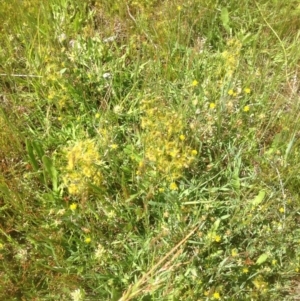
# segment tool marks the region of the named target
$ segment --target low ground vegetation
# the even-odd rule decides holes
[[[2,300],[192,300],[299,300],[300,241],[299,216],[300,209],[299,103],[299,47],[300,1],[228,1],[206,0],[168,1],[52,0],[10,0],[0,4],[0,51],[0,226],[0,295]]]

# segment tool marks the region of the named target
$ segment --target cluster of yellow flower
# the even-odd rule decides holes
[[[102,175],[97,165],[101,164],[100,156],[96,145],[94,141],[90,139],[85,140],[76,142],[73,146],[66,149],[67,153],[67,157],[68,163],[67,163],[65,175],[63,177],[64,184],[68,188],[68,192],[72,195],[81,195],[88,191],[88,183],[96,185],[100,185],[102,181]]]
[[[224,67],[226,71],[226,76],[232,76],[234,72],[238,66],[239,61],[239,57],[242,46],[242,44],[238,39],[234,38],[227,40],[227,50],[225,50],[222,54],[222,56],[224,60]]]
[[[115,142],[115,134],[118,128],[118,125],[113,125],[110,121],[109,123],[106,119],[100,120],[100,115],[98,118],[97,115],[94,117],[99,120],[97,131],[98,137],[97,135],[97,140],[102,150],[104,149],[106,150],[110,148],[110,149],[114,150],[118,148],[118,146]]]
[[[188,168],[195,158],[197,151],[192,149],[188,144],[187,140],[184,134],[183,135],[184,127],[183,116],[158,100],[151,100],[149,101],[143,101],[141,107],[143,115],[141,118],[141,126],[143,130],[142,137],[141,137],[144,148],[144,159],[139,164],[137,175],[141,175],[148,171],[153,175],[159,175],[165,177],[170,182],[180,178],[182,175],[184,168]]]

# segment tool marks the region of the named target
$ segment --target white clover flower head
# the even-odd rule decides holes
[[[99,260],[100,259],[102,258],[105,253],[106,252],[104,247],[100,244],[98,244],[97,249],[96,249],[94,254],[95,258]]]
[[[58,36],[58,41],[61,43],[67,39],[67,37],[65,33],[63,33]]]
[[[111,77],[111,73],[107,72],[103,74],[103,78],[106,79],[112,78]]]
[[[16,258],[22,262],[25,262],[27,259],[28,253],[26,249],[19,249],[16,255],[15,254],[15,258]]]
[[[104,39],[103,42],[106,43],[113,42],[116,38],[116,36],[111,36],[109,37]]]
[[[116,105],[113,109],[113,110],[115,114],[118,114],[122,113],[123,109],[122,106],[118,105]]]
[[[83,301],[84,296],[84,292],[80,289],[78,289],[74,290],[74,291],[70,293],[72,300],[73,301]]]

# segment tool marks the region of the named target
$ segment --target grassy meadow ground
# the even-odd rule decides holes
[[[300,158],[299,149],[300,127],[299,118],[300,68],[300,0],[255,0],[218,0],[127,0],[3,0],[0,6],[0,300],[7,300],[137,301],[216,300],[300,300]]]

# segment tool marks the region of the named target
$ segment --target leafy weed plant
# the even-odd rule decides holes
[[[300,241],[299,220],[299,55],[298,46],[300,9],[298,1],[226,1],[203,0],[173,1],[43,0],[22,1],[12,0],[2,3],[0,10],[0,127],[0,257],[1,261],[0,296],[6,300],[239,300],[295,300],[299,298]]]

